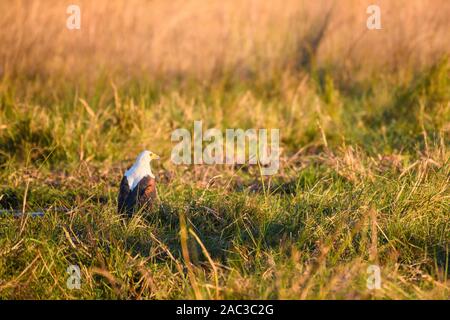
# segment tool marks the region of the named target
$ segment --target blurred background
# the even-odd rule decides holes
[[[381,9],[382,30],[367,30],[367,8],[373,1],[349,0],[287,1],[167,1],[121,0],[76,1],[81,10],[81,30],[69,30],[66,26],[68,1],[6,0],[0,3],[0,97],[2,104],[0,111],[0,158],[11,163],[26,158],[25,154],[37,154],[32,159],[46,159],[50,162],[86,159],[121,159],[126,154],[134,154],[143,148],[152,148],[161,153],[170,153],[170,132],[176,128],[190,128],[194,120],[203,119],[205,126],[222,128],[282,128],[283,149],[293,154],[304,144],[319,149],[325,144],[338,147],[343,141],[363,145],[371,152],[414,151],[423,147],[423,128],[437,135],[448,134],[449,101],[450,2],[446,0],[376,1]]]
[[[450,2],[445,0],[419,0],[375,1],[381,7],[382,30],[371,31],[366,28],[367,8],[374,1],[358,0],[333,1],[329,0],[309,1],[300,0],[272,1],[245,0],[241,1],[201,1],[197,0],[175,1],[116,0],[76,1],[81,9],[81,30],[67,30],[66,25],[66,7],[73,2],[52,0],[5,0],[0,3],[0,61],[3,75],[39,76],[44,77],[94,78],[101,74],[118,72],[129,77],[144,74],[148,77],[193,77],[208,81],[228,74],[244,78],[259,77],[271,77],[280,72],[294,72],[308,64],[316,66],[332,66],[344,76],[350,79],[364,73],[415,69],[434,62],[450,49],[449,33],[450,27]]]

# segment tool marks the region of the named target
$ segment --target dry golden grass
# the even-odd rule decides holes
[[[8,0],[0,2],[0,61],[3,72],[33,75],[39,74],[93,77],[100,72],[146,73],[151,77],[156,75],[187,74],[207,79],[219,73],[236,73],[243,77],[254,72],[269,76],[273,73],[302,61],[305,47],[311,46],[318,64],[332,64],[351,74],[356,70],[372,71],[384,66],[393,69],[429,64],[450,50],[448,35],[450,28],[450,2],[445,0],[424,1],[420,0],[377,1],[382,11],[382,31],[370,31],[366,28],[367,6],[373,2],[367,0],[323,1],[306,1],[288,0],[280,2],[272,1],[155,1],[119,0],[77,1],[81,8],[82,20],[81,31],[70,31],[65,26],[67,1]],[[326,26],[323,38],[314,39],[322,26]]]

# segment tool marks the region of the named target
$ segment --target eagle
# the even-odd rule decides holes
[[[156,198],[156,184],[155,177],[151,169],[151,160],[159,160],[159,156],[148,150],[145,150],[139,154],[135,162],[124,174],[120,184],[118,198],[118,214],[125,214],[130,218],[133,214],[133,213],[142,209],[151,208]]]

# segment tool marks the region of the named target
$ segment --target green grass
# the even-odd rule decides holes
[[[308,299],[449,299],[450,204],[449,93],[449,63],[445,59],[428,69],[403,78],[378,74],[365,82],[345,83],[330,69],[295,75],[281,75],[271,80],[221,78],[206,85],[195,80],[161,81],[131,79],[121,82],[102,77],[91,83],[56,82],[50,78],[16,79],[4,77],[0,82],[0,210],[45,211],[45,217],[16,216],[0,213],[0,298],[5,299],[125,299],[217,298]],[[255,167],[200,166],[178,167],[170,163],[170,131],[181,127],[192,129],[193,120],[203,120],[205,128],[280,128],[283,150],[279,174],[262,179]],[[157,167],[159,202],[152,212],[138,214],[130,220],[124,220],[116,214],[116,196],[123,171],[145,147],[164,157]],[[366,289],[367,267],[372,264],[381,266],[382,287],[379,291]],[[82,275],[81,290],[68,290],[66,268],[72,264],[80,265]]]

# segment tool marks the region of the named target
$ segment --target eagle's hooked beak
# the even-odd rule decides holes
[[[161,158],[159,156],[153,153],[152,152],[150,159],[153,160],[158,160]]]

